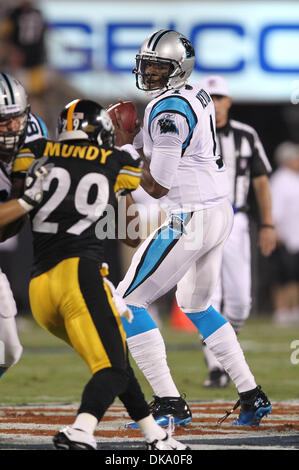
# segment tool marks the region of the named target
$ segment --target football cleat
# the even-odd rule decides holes
[[[155,440],[151,443],[147,443],[147,450],[191,450],[191,448],[180,442],[172,438],[170,434],[166,433],[166,437],[163,439],[159,440]]]
[[[259,426],[261,419],[271,413],[272,406],[268,398],[261,389],[261,387],[259,386],[250,393],[246,392],[240,394],[240,400],[241,408],[239,416],[237,420],[232,425],[239,426]]]
[[[79,429],[73,428],[69,426],[62,428],[60,432],[55,435],[53,439],[54,447],[59,450],[97,450],[97,444],[95,438],[91,435],[86,432]]]
[[[147,450],[183,450],[190,450],[192,449],[188,446],[172,438],[172,435],[175,429],[174,420],[173,416],[170,416],[167,431],[165,437],[162,439],[157,439],[151,442],[147,442],[146,444],[147,446]]]
[[[207,388],[223,388],[227,387],[230,381],[229,374],[228,376],[227,372],[222,369],[216,369],[210,370],[209,377],[204,381],[203,386]]]
[[[217,423],[220,424],[232,413],[241,405],[241,409],[238,418],[231,425],[238,426],[259,426],[261,419],[271,413],[272,406],[271,403],[263,391],[262,391],[260,386],[257,386],[256,388],[248,392],[241,393],[239,394],[240,398],[239,399],[231,410],[226,412],[226,413]]]
[[[192,414],[190,409],[186,401],[181,397],[159,397],[154,395],[154,400],[149,404],[151,413],[157,423],[162,427],[167,427],[169,424],[169,420],[172,415],[174,417],[174,426],[185,426],[190,422],[192,418]],[[131,428],[136,429],[139,427],[133,422],[124,426],[127,428]]]

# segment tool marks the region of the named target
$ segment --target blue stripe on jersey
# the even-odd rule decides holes
[[[135,278],[125,293],[124,298],[128,295],[144,281],[158,266],[168,250],[174,242],[178,241],[184,230],[183,223],[178,225],[176,222],[175,226],[178,228],[174,227],[173,221],[171,221],[170,225],[162,228],[155,239],[154,237],[144,253],[140,263],[137,268]],[[182,222],[187,218],[189,214],[176,214],[176,218],[180,218]]]
[[[35,115],[34,115],[38,122],[40,126],[42,135],[45,137],[48,137],[48,131],[46,126],[44,122],[39,116]]]
[[[186,118],[188,125],[189,129],[189,133],[186,139],[183,144],[183,150],[188,146],[197,122],[196,116],[191,106],[188,101],[181,97],[177,96],[171,96],[161,100],[154,105],[151,111],[149,118],[149,134],[151,138],[150,130],[153,119],[158,115],[165,112],[170,113],[178,113],[182,115]]]

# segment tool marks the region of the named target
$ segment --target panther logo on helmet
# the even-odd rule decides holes
[[[186,50],[186,56],[187,58],[191,58],[195,56],[195,52],[193,46],[189,40],[184,37],[179,37],[180,40],[184,46]]]
[[[137,88],[144,91],[152,97],[156,97],[170,89],[178,89],[184,86],[192,72],[195,61],[195,56],[194,49],[190,41],[184,35],[172,30],[160,30],[147,37],[141,46],[139,53],[136,56],[136,66],[133,72],[136,77],[136,84]]]

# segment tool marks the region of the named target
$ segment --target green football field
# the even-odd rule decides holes
[[[0,381],[0,404],[59,403],[79,402],[83,388],[90,376],[89,370],[81,358],[62,342],[40,328],[29,316],[19,318],[18,323],[20,338],[24,348],[24,353],[19,363],[3,376]],[[270,318],[250,317],[243,329],[239,338],[249,365],[257,381],[263,388],[271,400],[276,401],[291,399],[299,399],[299,362],[299,327],[277,327]],[[161,330],[166,342],[168,354],[168,362],[175,382],[180,392],[185,393],[188,401],[234,400],[238,397],[233,383],[225,389],[217,390],[205,389],[202,385],[207,373],[200,342],[197,334],[171,330],[165,321]],[[144,378],[132,361],[135,370],[147,399],[151,400],[153,392]],[[293,348],[296,339],[298,352]]]

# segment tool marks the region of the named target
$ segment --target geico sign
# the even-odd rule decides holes
[[[116,72],[130,72],[134,63],[134,57],[139,48],[141,43],[136,44],[136,32],[143,38],[156,28],[154,23],[108,23],[103,27],[96,28],[87,23],[79,22],[54,22],[49,25],[53,33],[60,35],[64,32],[68,39],[59,44],[60,65],[55,64],[55,52],[53,66],[62,71],[69,72],[89,71],[95,69],[100,56],[104,64],[104,68],[109,71]],[[212,34],[217,33],[219,40],[219,48],[221,48],[221,33],[230,35],[233,47],[235,45],[237,51],[242,41],[254,40],[254,51],[258,66],[265,72],[286,74],[299,72],[299,61],[287,65],[284,60],[280,62],[279,56],[273,61],[273,54],[277,48],[277,39],[282,41],[283,45],[294,34],[297,42],[299,38],[299,23],[285,24],[268,24],[261,27],[255,37],[246,30],[246,26],[237,23],[213,22],[194,24],[186,34],[195,46],[197,53],[195,67],[196,71],[208,73],[231,73],[243,71],[249,63],[243,52],[234,53],[234,58],[229,58],[228,63],[219,65],[215,64],[211,65],[204,62],[200,49],[201,42],[207,33]],[[90,44],[96,44],[100,42],[95,40],[97,36],[101,36],[101,41],[105,46],[98,47]],[[166,29],[176,29],[176,24],[168,24]],[[68,62],[71,56],[71,64]]]

